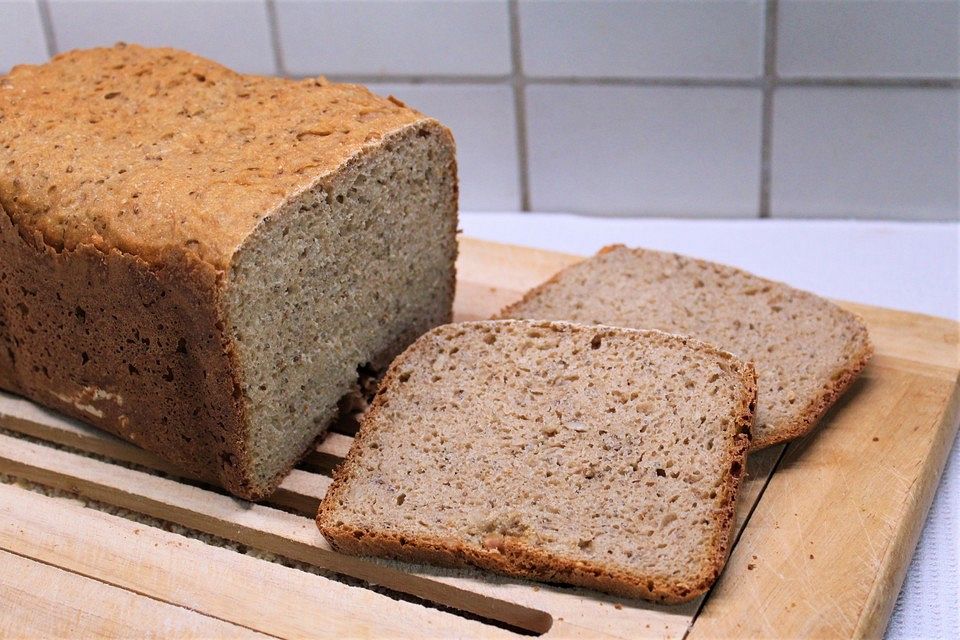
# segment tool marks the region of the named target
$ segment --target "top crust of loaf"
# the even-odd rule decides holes
[[[628,247],[618,244],[604,247],[594,256],[561,270],[545,282],[527,292],[522,299],[502,309],[497,318],[536,318],[621,325],[636,328],[656,328],[674,333],[687,334],[729,350],[742,359],[753,361],[757,369],[759,390],[756,420],[752,436],[751,449],[755,450],[801,437],[811,431],[823,415],[853,382],[864,368],[874,352],[865,324],[860,317],[819,296],[729,266],[672,253]],[[683,284],[697,283],[700,277],[706,276],[737,283],[740,288],[726,292],[724,306],[744,313],[748,310],[737,307],[738,302],[750,298],[763,299],[764,295],[778,296],[805,311],[807,315],[826,326],[831,323],[837,324],[844,336],[843,344],[823,357],[831,359],[832,365],[823,374],[817,389],[808,396],[798,397],[799,402],[789,408],[789,415],[765,424],[766,413],[771,404],[764,391],[764,382],[770,382],[763,362],[753,353],[739,352],[717,336],[682,330],[676,326],[658,326],[633,320],[631,324],[606,318],[585,319],[578,310],[565,307],[545,316],[535,311],[536,305],[558,293],[559,287],[578,278],[589,278],[590,270],[605,260],[626,260],[635,268],[634,277],[643,276],[645,268],[664,268],[665,272],[659,277]],[[634,298],[644,285],[624,279],[624,287],[630,287]],[[671,304],[672,300],[660,298],[653,305]],[[790,332],[790,320],[785,320],[784,335]],[[600,286],[591,289],[591,295],[599,292]]]
[[[239,74],[211,61],[179,50],[120,44],[114,47],[71,51],[39,66],[19,65],[0,80],[0,204],[23,234],[36,235],[57,251],[89,244],[104,252],[115,250],[136,255],[148,263],[162,262],[169,251],[192,254],[219,270],[226,270],[236,249],[257,225],[289,199],[321,183],[350,159],[404,128],[417,125],[442,126],[396,100],[379,98],[361,86],[329,83],[324,78],[293,80]]]

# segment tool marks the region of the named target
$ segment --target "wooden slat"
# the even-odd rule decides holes
[[[200,488],[60,450],[53,449],[0,434],[0,471],[46,485],[81,494],[93,499],[172,522],[316,566],[471,613],[539,633],[549,629],[553,620],[548,613],[408,574],[375,562],[334,552],[318,531],[312,519],[243,501]]]
[[[958,385],[905,372],[868,367],[856,396],[841,403],[821,431],[789,446],[721,579],[693,627],[691,637],[880,637],[884,631],[957,428]]]
[[[265,561],[85,507],[71,501],[45,496],[10,485],[0,485],[0,548],[122,588],[262,632],[289,638],[314,637],[321,638],[430,637],[500,637],[513,635],[500,629],[408,602],[399,601],[363,588],[352,587],[306,572]],[[215,572],[197,570],[198,566],[218,568]],[[22,535],[25,527],[31,535]]]
[[[153,454],[100,430],[8,393],[0,392],[0,427],[89,453],[93,453],[186,479],[197,480],[190,474],[162,460]],[[270,504],[287,508],[312,517],[331,482],[328,477],[294,469],[283,481],[277,491],[265,501]]]
[[[90,637],[129,638],[169,638],[173,637],[266,639],[270,637],[239,626],[204,615],[186,608],[175,606],[4,551],[0,550],[0,638],[67,638]]]
[[[332,432],[326,435],[316,448],[317,452],[340,459],[345,458],[353,443],[353,438],[349,436]]]
[[[351,436],[331,431],[327,433],[315,449],[301,462],[300,467],[310,471],[329,475],[348,453],[353,441]]]

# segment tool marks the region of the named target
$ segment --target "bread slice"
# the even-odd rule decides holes
[[[347,553],[376,555],[455,566],[472,565],[515,576],[584,586],[615,594],[667,602],[686,601],[705,591],[718,575],[728,552],[735,502],[742,477],[755,396],[754,369],[729,354],[687,338],[657,332],[535,321],[481,321],[441,326],[422,337],[391,365],[347,458],[320,507],[316,523],[334,548]]]
[[[457,199],[455,148],[450,132],[435,120],[357,85],[333,84],[321,78],[294,80],[243,75],[187,52],[122,45],[66,53],[41,66],[18,66],[0,80],[0,386],[112,432],[248,499],[267,495],[337,414],[337,401],[356,386],[358,367],[381,368],[426,330],[450,320],[455,278]]]
[[[873,353],[864,322],[855,315],[818,296],[730,267],[673,254],[616,245],[601,250],[596,256],[569,267],[526,294],[522,300],[504,309],[497,317],[547,319],[658,330],[695,337],[729,351],[754,364],[758,375],[758,402],[752,442],[753,450],[806,435],[862,370]]]

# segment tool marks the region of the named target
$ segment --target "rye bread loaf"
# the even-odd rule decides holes
[[[360,86],[331,84],[321,78],[296,81],[242,75],[180,50],[119,47],[71,52],[40,66],[18,66],[0,80],[0,386],[117,434],[247,499],[269,493],[334,417],[338,400],[356,384],[358,366],[383,367],[423,332],[450,319],[455,277],[457,186],[453,139],[446,127],[395,100],[379,98]]]
[[[522,300],[504,309],[497,317],[548,319],[658,330],[694,337],[729,351],[755,365],[758,377],[758,401],[752,443],[754,450],[806,435],[862,370],[873,352],[863,320],[818,296],[730,267],[674,254],[614,245],[601,250],[596,256],[569,267],[526,294]]]
[[[589,587],[615,594],[669,602],[686,601],[705,591],[718,575],[728,552],[735,502],[743,473],[755,394],[755,377],[752,367],[719,350],[687,338],[657,332],[534,321],[481,321],[438,327],[418,340],[391,365],[363,422],[355,443],[320,506],[317,521],[322,534],[340,551],[456,566],[471,565],[511,575]]]

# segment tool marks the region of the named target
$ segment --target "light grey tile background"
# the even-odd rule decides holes
[[[461,185],[460,206],[465,210],[510,211],[520,208],[520,195],[513,93],[509,87],[497,84],[485,85],[466,85],[370,84],[370,89],[382,95],[392,94],[414,108],[437,118],[450,128],[455,136]]]
[[[762,74],[763,28],[763,2],[759,0],[695,1],[658,0],[645,2],[562,0],[519,0],[519,10],[524,73],[533,77],[674,77],[749,78]]]
[[[296,75],[326,74],[377,75],[423,75],[436,74],[507,75],[511,70],[507,0],[408,0],[401,2],[386,0],[276,0],[277,25],[286,72]]]
[[[782,76],[820,76],[931,77],[960,75],[960,2],[955,0],[782,0],[779,7],[778,70]]]
[[[707,212],[720,216],[756,216],[759,170],[761,93],[755,89],[718,89],[694,87],[633,87],[531,86],[527,91],[531,203],[534,209],[622,215],[689,216]]]
[[[958,128],[960,124],[960,91],[952,89],[933,90],[902,88],[803,88],[778,89],[774,101],[771,210],[774,216],[831,217],[840,212],[849,217],[933,219],[955,218],[960,206],[958,183]]]
[[[192,51],[244,72],[266,74],[276,73],[268,23],[266,0],[236,0],[220,1],[198,0],[49,0],[49,6],[53,32],[58,50],[64,51],[76,48],[109,45],[122,41],[154,46],[171,46]]]
[[[33,0],[0,0],[0,74],[17,64],[35,63],[44,62],[48,54],[40,17],[39,5]]]
[[[18,62],[39,62],[51,51],[128,41],[190,49],[242,71],[303,76],[325,74],[336,80],[358,81],[395,94],[450,125],[459,143],[463,210],[567,210],[599,215],[734,217],[960,219],[960,133],[957,126],[960,83],[960,0],[0,0],[0,71]]]

